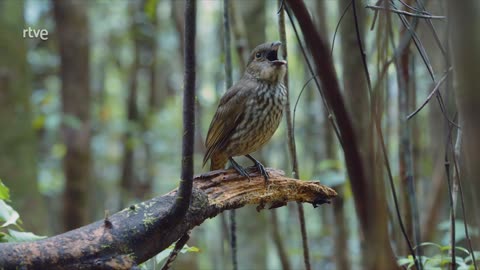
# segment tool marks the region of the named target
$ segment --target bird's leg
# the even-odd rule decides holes
[[[250,181],[251,179],[249,175],[242,166],[241,166],[231,157],[230,156],[229,160],[233,168],[241,175],[245,177]]]
[[[249,154],[247,154],[246,157],[250,159],[253,163],[254,161],[255,166],[258,170],[264,177],[265,181],[265,183],[268,183],[269,179],[269,175],[265,168],[259,161],[254,158]]]

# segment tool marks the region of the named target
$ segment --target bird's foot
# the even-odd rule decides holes
[[[234,159],[230,157],[229,160],[233,168],[241,175],[249,179],[249,183],[251,179],[249,175],[243,167],[237,163]]]
[[[265,184],[267,185],[269,181],[269,177],[270,177],[263,164],[262,164],[257,160],[250,155],[246,155],[246,157],[253,161],[255,166],[260,173],[261,173],[265,180]]]

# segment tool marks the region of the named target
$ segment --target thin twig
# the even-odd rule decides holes
[[[315,78],[313,77],[307,80],[307,81],[303,86],[298,96],[297,97],[294,107],[293,114],[293,122],[292,126],[293,130],[295,130],[296,114],[297,107],[299,103],[299,101],[301,97],[302,96],[304,91],[309,83]]]
[[[458,152],[457,154],[457,149],[454,149],[454,153],[453,158],[455,173],[456,171],[458,185],[461,204],[463,218],[463,222],[465,234],[465,238],[467,239],[468,246],[472,259],[475,270],[479,269],[478,268],[475,257],[475,255],[471,239],[468,228],[467,219],[468,221],[467,212],[465,209],[464,197],[462,188],[462,184],[459,166],[458,164],[457,155],[460,156],[463,132],[459,127],[457,130],[457,140],[460,140],[459,144]],[[452,24],[448,23],[446,32],[446,49],[444,55],[447,66],[451,65],[450,60],[450,54],[451,50],[449,40],[451,36],[451,25]],[[440,48],[443,49],[442,43],[440,42],[437,34],[433,25],[430,23],[431,30],[433,31],[435,37]],[[458,120],[459,125],[463,127],[463,115],[459,114]],[[448,87],[451,87],[451,84],[448,84]],[[453,150],[453,141],[451,146]]]
[[[450,164],[448,156],[448,149],[449,143],[451,139],[452,133],[452,127],[450,124],[448,127],[448,132],[447,139],[445,147],[444,164],[445,168],[447,181],[449,197],[449,205],[451,212],[450,218],[451,234],[450,240],[451,248],[450,250],[451,254],[451,269],[454,270],[456,269],[455,264],[456,266],[455,253],[456,255],[455,244],[455,212],[453,198],[452,183],[450,171]]]
[[[271,229],[272,235],[273,240],[279,254],[279,258],[282,265],[282,269],[285,270],[290,270],[291,268],[289,259],[283,240],[282,241],[282,236],[279,230],[279,226],[277,214],[277,209],[273,209],[269,212],[271,212],[271,219],[272,225]]]
[[[189,231],[181,237],[176,243],[167,260],[161,269],[162,270],[166,270],[170,269],[171,266],[175,260],[177,258],[178,254],[185,245],[190,238],[191,231]]]
[[[317,77],[309,60],[309,58],[301,41],[300,36],[298,32],[292,17],[288,8],[284,8],[285,11],[290,21],[296,37],[298,43],[310,73],[311,74],[319,92],[321,96],[324,107],[328,116],[328,118],[333,128],[337,138],[343,149],[343,140],[341,136],[337,125],[335,122],[333,115],[329,106],[327,102],[319,81]]]
[[[400,227],[403,235],[411,253],[415,263],[416,269],[421,269],[420,264],[416,256],[414,251],[413,246],[406,232],[401,216],[397,197],[392,174],[386,149],[383,136],[381,129],[381,125],[379,117],[375,110],[375,124],[376,130],[381,142],[381,149],[383,153],[385,164],[390,182],[391,189],[394,201],[396,212],[399,222]],[[372,94],[372,87],[367,63],[366,62],[366,56],[364,52],[361,38],[358,23],[358,19],[356,9],[356,0],[352,0],[353,15],[354,17],[357,41],[359,45],[359,49],[363,64],[363,68],[366,76],[369,93]]]
[[[336,36],[338,32],[338,30],[340,26],[342,21],[348,10],[352,4],[352,1],[350,1],[350,3],[345,7],[339,20],[337,23],[334,33],[332,41],[331,50],[330,55],[333,55],[333,51],[335,44]]]
[[[372,94],[372,88],[370,76],[367,63],[366,61],[366,57],[365,50],[364,50],[361,37],[358,22],[358,18],[356,8],[356,0],[352,0],[353,15],[354,17],[355,27],[357,42],[359,46],[359,53],[360,51],[363,67],[367,81],[368,90],[370,95]]]
[[[469,250],[472,257],[472,260],[474,265],[474,269],[477,270],[477,266],[474,251],[468,229],[466,218],[466,212],[465,208],[463,192],[462,187],[460,176],[458,161],[457,156],[460,156],[460,153],[457,153],[457,149],[458,147],[458,152],[461,151],[461,142],[462,133],[461,129],[457,129],[457,144],[460,144],[454,147],[452,139],[450,142],[450,146],[453,152],[453,160],[455,173],[457,177],[456,178],[458,185],[460,196],[461,205],[464,222],[463,221],[464,226],[465,234],[466,239],[469,246]],[[458,122],[462,125],[462,120]]]
[[[429,59],[424,47],[421,42],[414,30],[406,18],[401,14],[397,14],[404,26],[409,32],[420,55],[428,71],[433,82],[436,82],[435,76]],[[441,93],[437,91],[436,97],[442,113],[447,121],[458,128],[458,125],[452,121],[450,119],[447,114],[446,110]],[[391,2],[394,7],[394,4],[391,0]],[[415,26],[417,25],[415,22]]]
[[[299,203],[297,203],[297,207],[299,218],[300,226],[301,230],[302,240],[304,262],[306,270],[311,270],[311,266],[310,262],[309,251],[308,241],[306,228],[305,217],[304,211],[303,204]]]
[[[295,136],[292,121],[292,117],[290,105],[289,91],[288,78],[288,69],[285,78],[285,85],[287,92],[287,99],[285,107],[286,120],[287,126],[288,146],[292,163],[292,173],[294,178],[299,179],[300,174],[299,170],[298,161],[296,150]],[[306,270],[310,270],[311,268],[309,253],[308,239],[307,235],[304,211],[302,204],[297,204],[298,214],[300,224],[302,240],[304,262]],[[287,43],[285,25],[285,13],[286,7],[283,2],[283,0],[279,0],[280,11],[278,20],[280,40],[281,40],[283,46],[282,57],[287,61]]]
[[[418,13],[422,13],[424,12],[408,4],[405,1],[401,0],[397,0],[406,7],[413,11],[417,12]],[[431,14],[425,13],[426,14],[430,15]]]
[[[237,236],[236,231],[237,233],[236,226],[236,211],[231,209],[230,214],[230,244],[232,260],[232,265],[234,270],[238,270],[237,248]]]
[[[378,10],[383,11],[388,11],[404,15],[418,18],[431,19],[438,19],[443,20],[447,18],[444,16],[427,15],[423,14],[416,14],[401,10],[387,8],[379,6],[367,5],[366,8],[378,11]]]
[[[421,111],[430,100],[433,97],[434,93],[435,95],[440,88],[440,87],[446,79],[453,68],[451,66],[447,71],[437,83],[434,87],[430,93],[424,101],[415,111],[411,113],[407,116],[407,120],[409,120],[413,117],[420,111]]]
[[[400,147],[400,166],[403,166],[403,171],[401,168],[402,179],[406,180],[407,189],[406,190],[406,194],[407,200],[404,202],[407,203],[406,210],[411,217],[413,222],[406,226],[410,225],[412,229],[413,241],[417,247],[415,250],[417,258],[422,255],[420,243],[421,239],[418,211],[418,206],[415,189],[412,155],[411,128],[409,123],[401,119],[401,123],[400,128],[401,132]],[[399,109],[401,117],[406,114],[409,109],[409,93],[412,87],[410,77],[411,73],[415,74],[411,69],[409,63],[414,64],[414,55],[411,56],[409,49],[411,42],[406,42],[406,45],[402,47],[402,50],[397,50],[395,56],[396,62],[397,76],[399,87]],[[401,30],[402,36],[409,36],[411,33],[405,33],[405,28]],[[414,17],[412,25],[416,26],[418,25],[417,20],[419,19]],[[422,263],[420,262],[421,270],[423,267]],[[412,57],[412,61],[410,63],[410,57]]]
[[[229,4],[229,0],[224,0],[223,20],[224,30],[224,44],[225,66],[226,90],[227,90],[231,87],[233,83],[232,74],[231,45],[230,32]],[[236,224],[236,214],[235,210],[230,210],[230,244],[232,260],[232,264],[233,270],[238,270],[237,249]]]
[[[229,6],[229,0],[224,0],[223,24],[224,26],[224,41],[225,67],[226,89],[230,88],[231,87],[233,83],[232,76],[232,72],[231,47],[230,29]]]

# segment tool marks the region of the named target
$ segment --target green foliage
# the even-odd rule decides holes
[[[145,10],[144,10],[147,15],[149,19],[153,21],[156,15],[157,0],[148,0],[145,5]]]
[[[438,225],[438,229],[444,233],[442,240],[442,243],[445,244],[449,243],[450,239],[450,231],[451,221],[449,220],[445,220]],[[457,220],[459,219],[455,220],[455,227],[457,228],[455,231],[455,241],[456,243],[465,239],[466,239],[466,236],[464,228],[464,221],[462,220]],[[478,228],[476,228],[466,225],[468,226],[468,230],[471,237],[475,237],[479,235],[479,231]]]
[[[28,232],[19,231],[8,228],[14,226],[22,231],[21,224],[20,215],[9,205],[5,202],[10,200],[9,194],[9,190],[0,179],[0,228],[0,242],[17,242],[32,241],[42,239],[46,236],[39,236],[32,233]]]
[[[7,200],[7,201],[9,200],[9,196],[10,196],[8,187],[6,187],[3,183],[1,179],[0,180],[0,200]]]
[[[425,242],[421,244],[420,243],[419,247],[434,247],[434,254],[431,256],[420,256],[420,259],[423,265],[425,270],[438,270],[449,269],[452,262],[452,258],[450,253],[451,247],[450,245],[440,245],[435,243],[429,242]],[[472,257],[472,254],[466,249],[462,247],[456,247],[455,250],[457,250],[457,255],[455,258],[455,262],[458,270],[473,270],[474,268]],[[406,257],[400,257],[397,261],[400,266],[404,266],[408,269],[413,269],[414,263],[413,256],[409,255]],[[480,261],[480,251],[474,251],[475,259],[477,262]]]
[[[39,236],[34,234],[30,232],[25,232],[17,231],[12,229],[8,229],[8,234],[5,234],[5,238],[6,242],[24,242],[38,240],[46,238],[45,236]]]
[[[149,267],[150,263],[151,264],[159,265],[164,262],[164,261],[169,255],[174,248],[174,244],[172,244],[166,249],[159,253],[155,256],[141,265],[141,269],[147,270],[152,268]],[[194,246],[190,246],[186,245],[179,252],[183,254],[189,252],[193,252],[195,253],[200,252],[200,249]]]

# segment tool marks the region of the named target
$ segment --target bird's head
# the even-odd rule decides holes
[[[278,50],[282,44],[279,40],[275,42],[268,42],[257,46],[252,52],[249,59],[247,64],[246,73],[254,77],[259,80],[266,81],[270,83],[277,83],[282,81],[284,76],[286,72],[286,68],[287,62],[284,60],[278,60]]]

